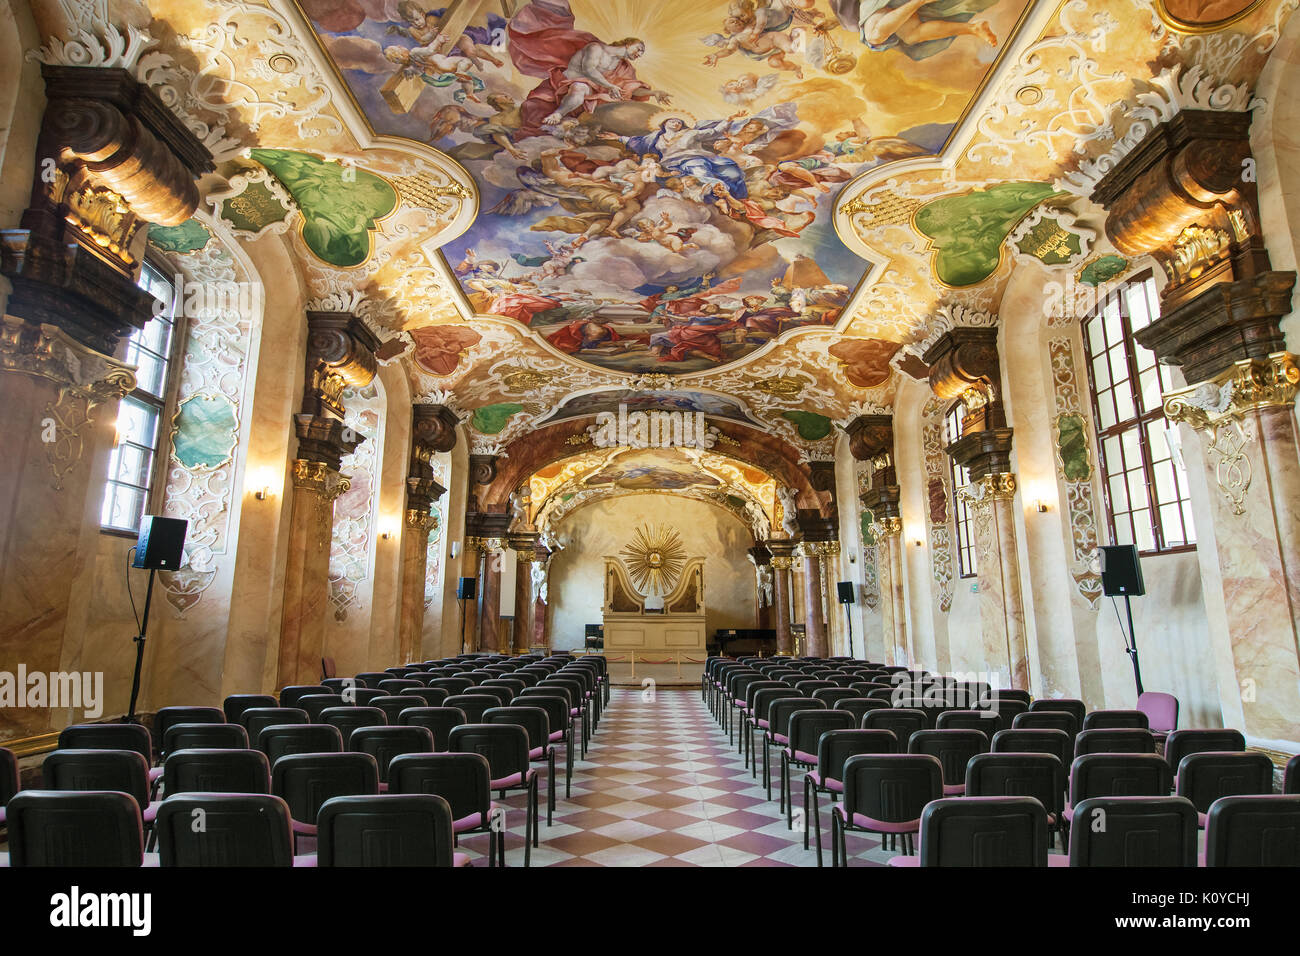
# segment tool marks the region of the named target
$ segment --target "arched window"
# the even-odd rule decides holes
[[[949,455],[953,494],[953,510],[957,547],[959,578],[969,578],[977,576],[976,554],[970,508],[970,503],[960,494],[960,489],[970,483],[969,469],[960,465]],[[945,418],[947,444],[953,443],[963,436],[962,421],[966,414],[966,406],[959,400],[948,411]]]
[[[165,308],[143,328],[132,333],[126,343],[124,361],[136,367],[137,387],[120,402],[116,426],[116,440],[111,456],[101,508],[101,525],[106,531],[133,534],[138,531],[142,515],[156,510],[166,454],[163,445],[169,433],[167,413],[172,396],[172,371],[180,338],[175,311],[176,298],[172,283],[160,270],[145,262],[137,284],[166,304]]]
[[[1112,540],[1118,544],[1136,544],[1141,553],[1158,553],[1193,549],[1196,540],[1186,475],[1181,458],[1169,445],[1162,395],[1173,387],[1169,368],[1157,363],[1154,353],[1138,344],[1132,335],[1159,317],[1159,301],[1154,278],[1149,273],[1127,281],[1110,293],[1084,321],[1083,327],[1089,362],[1089,383],[1098,435],[1106,510]]]

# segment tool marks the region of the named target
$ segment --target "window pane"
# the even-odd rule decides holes
[[[1184,530],[1186,537],[1186,544],[1194,544],[1196,540],[1195,527],[1191,504],[1189,501],[1184,501],[1181,506]]]
[[[1095,389],[1099,392],[1104,390],[1110,387],[1112,381],[1109,370],[1107,358],[1105,353],[1100,353],[1093,361],[1093,384]]]
[[[1126,386],[1121,386],[1114,390],[1116,406],[1116,413],[1118,421],[1122,422],[1137,417],[1137,412],[1130,389]]]
[[[1117,515],[1115,519],[1115,527],[1116,543],[1122,545],[1133,544],[1134,542],[1131,525],[1127,515]]]
[[[1108,296],[1103,308],[1106,336],[1106,343],[1109,347],[1124,342],[1124,338],[1121,315],[1117,298],[1113,295]]]
[[[1110,502],[1112,513],[1117,514],[1129,511],[1128,496],[1122,472],[1113,476],[1109,480]]]
[[[1150,317],[1148,313],[1148,303],[1144,284],[1137,286],[1128,286],[1125,291],[1125,300],[1129,315],[1130,329],[1135,332],[1144,328],[1150,323]]]
[[[1127,473],[1127,485],[1131,507],[1135,510],[1146,508],[1149,504],[1145,473],[1141,468]]]
[[[1179,547],[1185,544],[1181,523],[1181,517],[1179,505],[1175,503],[1162,505],[1159,510],[1161,525],[1165,539],[1163,543],[1163,547]]]
[[[138,528],[144,505],[144,494],[142,490],[109,482],[108,493],[105,499],[101,520],[104,525],[116,528],[131,530]]]
[[[1155,495],[1158,503],[1177,502],[1177,493],[1172,464],[1169,460],[1153,466],[1155,482]]]
[[[1142,467],[1142,462],[1139,433],[1136,429],[1131,429],[1121,434],[1121,440],[1124,452],[1124,460],[1123,469],[1130,470]]]
[[[1143,509],[1133,513],[1132,518],[1136,539],[1133,543],[1137,544],[1139,551],[1151,551],[1156,549],[1156,544],[1151,522],[1150,511]]]

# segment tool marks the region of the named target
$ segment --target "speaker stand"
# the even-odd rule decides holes
[[[140,632],[133,639],[136,645],[136,652],[132,686],[126,723],[136,723],[135,711],[141,680],[143,656],[153,588],[156,572],[156,568],[150,568]]]
[[[1144,693],[1136,644],[1131,606],[1131,600],[1128,594],[1125,594],[1126,611],[1128,621],[1127,652],[1131,658],[1137,692],[1139,696]]]
[[[460,633],[462,638],[461,647],[461,654],[466,654],[465,623],[465,598],[461,597],[458,600],[460,615]]]
[[[852,618],[850,610],[850,604],[844,604],[848,627],[849,645],[849,656],[854,657]],[[864,649],[864,658],[865,656],[865,647]]]

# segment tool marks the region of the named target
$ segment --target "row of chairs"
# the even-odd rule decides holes
[[[489,832],[489,864],[504,864],[504,809],[491,801],[491,793],[527,792],[524,865],[538,842],[538,775],[530,764],[546,762],[549,782],[548,825],[555,810],[555,743],[566,744],[566,797],[571,780],[576,726],[593,731],[609,692],[604,659],[464,657],[387,671],[379,682],[406,679],[404,673],[437,673],[445,664],[470,683],[453,689],[482,692],[439,696],[437,707],[417,687],[375,687],[381,696],[366,696],[365,675],[339,688],[328,685],[284,688],[279,700],[261,695],[232,695],[221,708],[162,708],[154,726],[162,731],[161,766],[148,767],[154,752],[149,732],[138,725],[105,724],[68,727],[44,767],[47,788],[59,793],[117,792],[129,795],[142,828],[165,842],[167,829],[157,823],[170,797],[183,793],[190,801],[215,794],[251,798],[241,807],[225,803],[221,812],[228,817],[238,809],[253,821],[267,818],[266,797],[283,802],[293,837],[319,836],[325,804],[338,797],[379,800],[355,812],[372,815],[390,808],[395,820],[432,834],[440,817],[426,800],[418,813],[383,797],[436,796],[448,807],[452,845],[462,834]],[[263,841],[255,854],[263,862],[232,865],[273,865],[280,855]],[[20,823],[11,829],[11,844],[29,835],[39,844],[41,827],[25,831]],[[390,709],[372,706],[383,697],[397,698]],[[265,824],[248,823],[246,833],[265,833]],[[321,707],[311,697],[340,697]],[[18,807],[43,799],[40,790]],[[160,783],[167,799],[152,800]],[[440,695],[451,689],[420,685]],[[96,812],[112,816],[114,808],[104,805]],[[14,852],[15,864],[31,854]],[[338,689],[339,695],[317,693]]]

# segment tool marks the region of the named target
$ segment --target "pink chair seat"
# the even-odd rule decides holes
[[[148,781],[151,784],[162,778],[164,771],[164,767],[155,767],[148,770]]]
[[[308,824],[293,820],[291,823],[293,833],[297,835],[313,837],[317,835],[317,826],[314,824]]]
[[[905,868],[916,868],[920,867],[920,860],[919,856],[908,856],[898,855],[890,858],[887,862],[888,867]]]
[[[142,819],[145,824],[154,824],[161,801],[152,801],[144,810],[142,814]]]
[[[784,735],[775,733],[772,736],[774,743],[781,745],[787,745],[789,742],[788,738]]]
[[[965,791],[965,783],[961,784],[943,784],[943,790],[944,796],[957,796],[964,795]]]
[[[1069,867],[1069,857],[1065,854],[1057,854],[1049,853],[1048,858],[1048,867]]]
[[[816,765],[817,761],[817,755],[802,751],[794,750],[787,746],[784,752],[788,759],[796,761],[800,763]]]
[[[468,855],[461,853],[453,853],[453,867],[471,867],[470,857]]]
[[[541,760],[546,758],[547,752],[547,748],[541,747],[530,749],[529,756],[529,760]]]
[[[767,729],[770,725],[768,720],[764,718],[759,718],[757,722],[757,726],[762,729]]]
[[[6,807],[0,807],[0,825],[4,825],[6,821]]]
[[[317,867],[317,853],[308,853],[310,854],[297,855],[293,857],[293,862],[292,866],[295,868],[313,868]]]
[[[812,779],[815,786],[827,790],[839,793],[843,793],[844,787],[843,782],[834,778],[826,778],[824,781],[818,771],[814,770],[805,775]]]
[[[453,821],[453,833],[457,834],[483,828],[486,824],[482,813],[475,812]],[[489,816],[499,807],[494,801],[489,806]]]
[[[890,822],[877,820],[864,814],[854,813],[852,817],[852,826],[880,833],[895,834],[918,833],[920,826],[920,818],[902,822]],[[843,804],[837,804],[832,810],[845,822],[848,818]]]
[[[563,730],[551,732],[548,738],[548,742],[555,742],[563,740],[566,732]]]
[[[490,784],[490,788],[494,790],[507,789],[522,785],[525,781],[520,773],[515,773],[505,777],[491,780]],[[526,780],[531,781],[536,774],[536,770],[528,769],[526,776]]]

